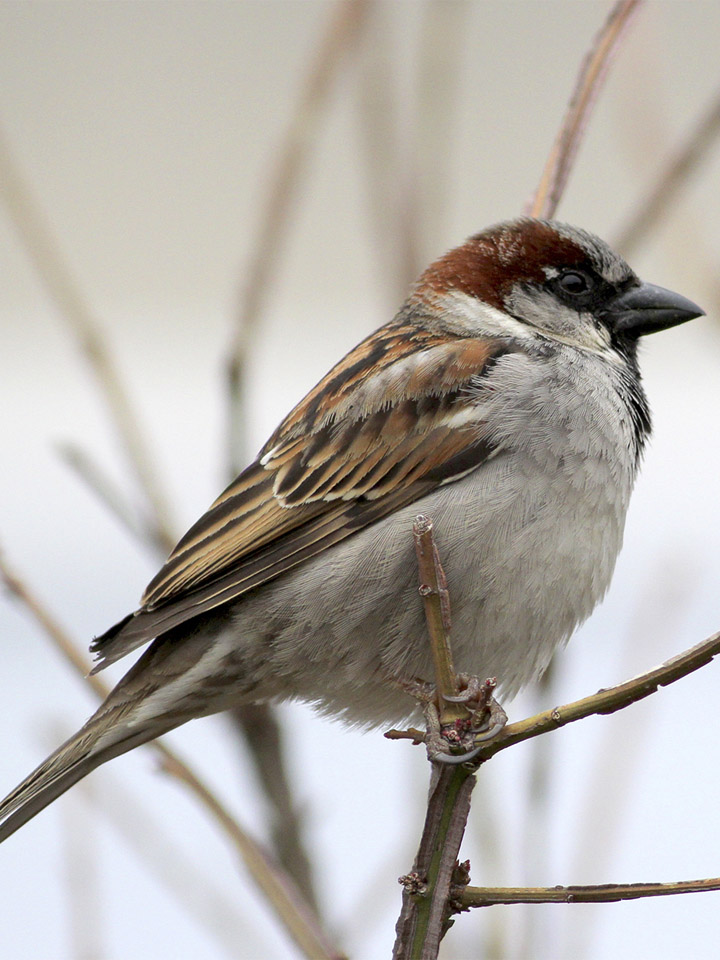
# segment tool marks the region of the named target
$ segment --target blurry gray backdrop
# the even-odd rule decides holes
[[[0,8],[0,129],[113,353],[151,445],[178,533],[197,518],[226,482],[226,363],[283,139],[335,3],[266,1],[231,3],[1,3]],[[492,221],[519,214],[538,180],[584,52],[610,6],[604,2],[399,2],[371,6],[355,49],[339,67],[291,213],[276,272],[247,346],[246,414],[247,454],[253,454],[279,419],[347,348],[394,313],[411,272]],[[190,797],[158,771],[152,754],[139,751],[101,770],[12,838],[0,851],[2,955],[13,960],[284,958],[298,955],[250,885],[227,842]],[[624,548],[609,597],[559,659],[551,703],[530,693],[508,706],[511,717],[593,692],[652,666],[720,628],[720,436],[716,422],[720,401],[720,150],[714,149],[630,260],[643,278],[676,289],[707,308],[708,317],[647,340],[641,362],[657,426],[630,512]],[[545,744],[547,791],[538,795],[528,775],[535,748],[524,744],[484,767],[463,852],[472,859],[472,882],[507,885],[678,880],[719,875],[720,666],[712,666],[612,718],[596,718],[557,733]],[[83,646],[134,606],[157,563],[59,458],[58,444],[79,444],[127,491],[134,484],[94,379],[4,206],[0,210],[0,547]],[[330,927],[355,960],[389,957],[401,895],[395,879],[410,867],[422,821],[427,770],[421,749],[333,725],[297,705],[285,707],[291,771],[313,851],[322,906]],[[637,16],[602,94],[559,216],[615,241],[642,204],[657,176],[719,92],[720,8],[715,2],[654,2]],[[586,960],[717,956],[717,894],[599,906],[496,907],[459,918],[443,949],[451,960]],[[16,604],[0,599],[0,793],[4,793],[92,710],[92,697]],[[222,717],[187,725],[170,740],[199,766],[241,821],[263,835],[264,805],[235,733]]]

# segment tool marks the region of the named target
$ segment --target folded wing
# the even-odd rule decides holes
[[[493,449],[483,432],[473,398],[495,361],[508,348],[495,341],[442,337],[401,324],[382,328],[349,353],[285,419],[256,460],[233,482],[182,539],[145,592],[140,609],[94,641],[91,649],[98,654],[99,669],[175,626],[267,582],[390,513],[478,467]]]

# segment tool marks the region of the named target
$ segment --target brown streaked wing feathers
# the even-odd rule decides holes
[[[249,553],[255,553],[271,541],[282,538],[285,534],[323,511],[323,504],[314,504],[292,510],[284,506],[273,494],[274,475],[255,462],[244,471],[178,543],[164,566],[148,586],[142,599],[143,608],[150,608],[223,573],[227,567]]]
[[[408,503],[424,492],[429,492],[436,484],[428,483],[421,489],[402,488],[383,500],[363,503],[338,503],[333,510],[294,530],[279,542],[240,564],[226,574],[179,597],[164,605],[148,610],[142,608],[134,615],[130,615],[93,643],[91,649],[100,652],[102,659],[92,672],[96,672],[168,630],[205,612],[214,609],[289,570],[346,538],[356,531]]]
[[[281,424],[255,463],[248,467],[186,534],[147,589],[140,610],[94,641],[92,649],[100,653],[101,667],[177,625],[265,583],[445,482],[480,464],[492,448],[479,435],[478,424],[462,424],[463,391],[504,349],[498,342],[442,338],[397,325],[381,329],[342,360]],[[377,390],[367,383],[379,376]],[[455,416],[455,425],[449,430],[447,418]],[[392,380],[391,401],[387,392],[388,380]]]

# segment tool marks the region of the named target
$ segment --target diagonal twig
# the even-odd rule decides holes
[[[692,129],[685,142],[676,150],[650,191],[644,202],[638,205],[637,212],[626,225],[614,245],[628,258],[652,231],[660,219],[677,198],[679,192],[707,155],[720,136],[720,92],[718,92],[709,107]]]
[[[639,7],[641,0],[618,0],[614,6],[583,61],[576,84],[562,124],[552,148],[536,192],[526,211],[532,217],[553,218],[563,194],[596,99],[615,53],[632,16]]]
[[[4,136],[0,130],[0,189],[8,210],[41,279],[92,369],[117,431],[128,462],[135,475],[141,491],[150,506],[149,512],[153,519],[148,535],[165,554],[175,543],[166,497],[155,471],[149,448],[142,435],[137,418],[112,356],[100,331],[100,326],[62,254],[60,246],[37,205],[30,188],[21,175]]]
[[[163,742],[159,740],[147,744],[161,756],[163,770],[187,786],[200,801],[234,844],[254,881],[269,901],[275,913],[297,945],[310,960],[343,960],[343,954],[330,943],[313,912],[292,880],[273,861],[258,842],[243,829],[196,773]],[[92,665],[77,649],[58,622],[0,555],[0,579],[15,598],[19,600],[72,667],[82,676],[102,700],[107,696],[109,689],[97,675],[88,675]]]
[[[478,756],[485,761],[502,750],[517,743],[533,738],[593,715],[605,715],[613,713],[643,699],[708,664],[720,653],[720,631],[698,644],[658,666],[632,679],[613,687],[600,690],[594,694],[576,701],[544,711],[528,719],[507,725],[496,737],[482,746]]]

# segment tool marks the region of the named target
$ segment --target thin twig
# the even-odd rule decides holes
[[[458,896],[462,909],[500,904],[571,903],[614,902],[652,897],[702,892],[720,891],[720,878],[708,879],[662,883],[606,884],[600,885],[512,888],[496,888],[466,887]]]
[[[194,919],[222,951],[230,957],[237,958],[239,937],[247,935],[237,899],[231,899],[231,892],[212,876],[198,867],[183,850],[176,837],[170,832],[172,825],[158,820],[149,809],[145,809],[120,779],[107,772],[103,778],[98,778],[92,785],[92,794],[86,798],[96,816],[102,817],[155,878],[175,897],[179,908],[187,918]],[[97,951],[89,955],[94,958],[105,956],[107,952]]]
[[[317,912],[318,905],[312,866],[303,838],[303,818],[296,802],[287,768],[284,731],[276,709],[268,704],[241,704],[231,711],[232,718],[239,726],[251,756],[265,797],[269,805],[268,816],[272,848],[279,863],[293,879],[312,908]]]
[[[475,779],[469,770],[460,768],[461,775],[454,779],[446,768],[437,774],[435,763],[433,786],[421,845],[412,873],[400,879],[404,886],[403,907],[396,929],[397,936],[393,960],[434,960],[447,922],[448,905],[458,909],[495,903],[525,902],[578,901],[630,899],[676,893],[720,889],[720,880],[691,881],[687,883],[559,888],[509,888],[498,890],[481,888],[445,889],[442,903],[438,894],[438,879],[450,883],[452,871],[448,872],[448,857],[457,858]],[[664,664],[625,683],[508,726],[484,745],[477,758],[482,762],[507,747],[592,715],[613,713],[704,666],[720,653],[720,632]],[[414,730],[405,734],[413,739],[420,731]]]
[[[558,134],[552,148],[535,195],[527,210],[529,216],[549,218],[553,217],[563,194],[596,99],[625,30],[642,0],[619,0],[615,4],[582,63],[574,91]]]
[[[235,475],[241,467],[246,444],[244,440],[245,424],[243,396],[246,349],[264,306],[277,265],[290,220],[289,214],[297,194],[310,153],[316,142],[318,125],[340,66],[346,59],[356,40],[368,6],[366,0],[345,0],[331,7],[330,22],[305,80],[282,143],[277,152],[278,158],[247,270],[245,284],[227,367],[229,395],[229,434],[230,474]]]
[[[161,755],[163,770],[186,785],[209,812],[234,844],[254,881],[270,902],[276,914],[304,955],[312,960],[340,960],[344,955],[330,943],[313,913],[294,883],[273,861],[264,850],[237,822],[195,772],[159,739],[148,745]],[[101,700],[107,696],[109,689],[97,675],[88,675],[91,665],[80,653],[61,626],[22,580],[10,568],[0,554],[0,578],[8,589],[23,605],[71,665],[86,680]]]
[[[141,432],[138,421],[116,365],[101,333],[101,328],[68,265],[65,261],[59,245],[14,161],[8,144],[0,130],[0,180],[2,194],[10,214],[41,279],[92,369],[101,393],[105,398],[112,421],[116,428],[128,462],[134,472],[142,493],[149,503],[153,524],[150,533],[152,540],[162,544],[166,553],[175,543],[165,494],[161,487],[153,465],[153,458]]]
[[[430,794],[422,837],[411,873],[400,880],[403,885],[403,904],[397,924],[393,960],[434,960],[447,927],[447,906],[455,867],[470,808],[470,799],[476,780],[470,765],[448,767],[433,760],[429,750],[432,767]],[[458,684],[453,665],[449,634],[450,608],[448,589],[433,535],[432,520],[422,515],[415,518],[413,532],[418,562],[420,587],[435,665],[437,697],[441,723],[462,719],[468,715],[466,708],[458,715],[456,703],[444,703],[443,696],[457,696]]]
[[[576,701],[544,711],[524,720],[507,725],[491,739],[478,748],[475,758],[482,763],[499,752],[513,745],[561,728],[566,725],[593,715],[609,715],[645,698],[710,663],[720,652],[720,631],[655,668],[614,687],[601,689],[596,693]],[[386,738],[395,740],[408,739],[416,743],[425,742],[426,736],[416,729],[402,731],[392,730],[385,733]]]
[[[152,523],[139,515],[125,495],[113,482],[98,463],[83,448],[71,443],[58,444],[57,450],[60,457],[67,466],[71,468],[88,487],[97,498],[124,527],[140,542],[147,545],[149,532],[153,527]],[[167,552],[167,545],[164,538],[162,542],[152,541],[151,545],[164,556]]]
[[[434,665],[437,697],[441,724],[449,724],[468,717],[468,711],[464,705],[444,699],[457,696],[459,691],[450,644],[450,609],[449,596],[445,576],[434,541],[432,520],[420,514],[414,520],[413,531],[420,581],[419,591],[423,601]]]
[[[628,258],[653,230],[661,218],[675,201],[680,191],[705,158],[720,136],[720,92],[718,92],[707,110],[692,129],[686,140],[675,152],[651,189],[645,201],[637,205],[637,211],[613,245]]]
[[[590,696],[540,713],[525,720],[507,725],[498,735],[483,746],[478,755],[484,761],[512,745],[560,728],[568,724],[593,715],[613,713],[658,691],[660,687],[666,686],[699,669],[712,661],[720,652],[720,631],[707,639],[657,667],[619,685],[606,689],[602,689]]]

